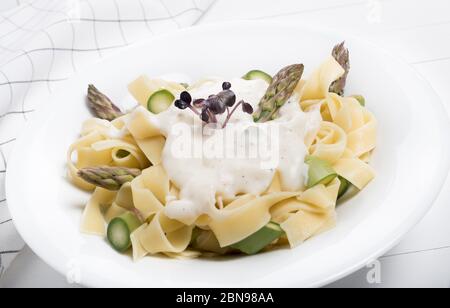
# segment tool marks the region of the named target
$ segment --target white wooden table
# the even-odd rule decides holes
[[[202,24],[241,19],[286,20],[332,27],[368,39],[401,56],[415,67],[432,85],[450,110],[450,0],[444,0],[290,0],[217,0],[213,7],[198,23]],[[369,283],[367,276],[370,270],[368,267],[332,285],[338,287],[450,287],[450,203],[450,181],[448,181],[429,215],[395,248],[380,260],[381,268],[381,283]],[[2,287],[69,287],[64,278],[40,261],[29,249],[25,249],[5,275]]]

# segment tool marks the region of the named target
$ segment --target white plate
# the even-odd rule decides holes
[[[63,274],[80,279],[83,285],[98,287],[120,286],[141,287],[244,287],[319,286],[331,282],[360,268],[388,250],[423,217],[432,204],[440,190],[449,168],[449,121],[439,100],[430,87],[412,68],[376,47],[354,38],[291,24],[241,22],[229,24],[199,27],[160,37],[112,56],[93,66],[64,83],[35,117],[16,147],[7,173],[7,196],[12,216],[19,231],[29,246],[45,261]],[[334,44],[345,39],[351,52],[352,68],[348,85],[348,93],[360,93],[366,96],[369,108],[374,112],[379,122],[379,141],[372,165],[377,171],[377,178],[361,193],[338,208],[339,220],[336,229],[310,240],[294,250],[285,249],[253,256],[223,260],[199,260],[179,261],[158,257],[149,257],[141,262],[133,263],[130,257],[115,253],[104,240],[79,233],[80,215],[89,195],[74,188],[65,178],[65,156],[67,148],[76,138],[83,120],[89,117],[84,101],[87,84],[94,83],[118,102],[132,102],[125,85],[143,73],[155,76],[173,72],[185,72],[196,78],[212,75],[238,76],[253,68],[258,68],[274,73],[283,66],[302,61],[305,65],[308,73],[327,57]]]

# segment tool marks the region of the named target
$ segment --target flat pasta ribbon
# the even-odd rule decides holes
[[[166,196],[169,194],[170,183],[167,175],[161,166],[153,166],[141,172],[143,173],[131,182],[131,187],[134,205],[142,215],[144,219],[147,219],[153,215],[163,210],[165,203]]]
[[[321,184],[307,190],[295,198],[288,199],[278,204],[271,209],[271,213],[273,221],[280,223],[281,227],[286,233],[286,237],[291,247],[298,246],[311,237],[325,231],[334,225],[336,216],[335,207],[340,184],[340,180],[336,178],[333,182],[326,186]]]
[[[319,132],[318,132],[314,141],[309,150],[310,154],[311,155],[330,162],[330,163],[334,163],[342,157],[347,147],[347,136],[343,129],[331,122],[323,121],[321,124]]]
[[[237,206],[230,204],[230,208],[226,208],[218,212],[218,214],[212,220],[209,225],[209,226],[216,236],[222,248],[231,245],[240,241],[262,228],[271,220],[270,209],[271,207],[281,201],[297,195],[297,193],[285,192],[279,192],[261,196],[241,205]],[[239,199],[234,202],[240,202]]]
[[[96,188],[93,194],[88,202],[85,207],[82,218],[81,231],[83,233],[94,235],[102,236],[106,236],[105,218],[102,211],[102,206],[107,206],[111,205],[116,196],[117,193],[106,190],[102,188]]]

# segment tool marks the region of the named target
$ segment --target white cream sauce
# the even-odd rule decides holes
[[[299,99],[293,96],[282,109],[277,120],[259,124],[254,124],[252,116],[243,112],[241,108],[238,109],[225,129],[203,129],[201,119],[188,109],[180,110],[173,106],[161,114],[148,116],[154,124],[160,128],[167,140],[163,153],[163,165],[169,177],[180,190],[180,200],[172,200],[166,205],[165,212],[168,217],[191,225],[199,216],[206,214],[213,217],[217,212],[215,205],[217,195],[226,199],[234,197],[239,194],[249,194],[260,195],[268,189],[277,169],[280,175],[283,189],[289,191],[298,191],[304,187],[307,165],[303,162],[307,152],[304,140],[306,135],[318,131],[321,119],[319,111],[304,113],[299,106]],[[256,112],[259,102],[267,90],[268,84],[261,80],[248,81],[241,79],[230,80],[238,102],[242,99],[252,105]],[[221,91],[223,80],[215,79],[197,85],[189,91],[194,98],[206,98]],[[258,154],[258,149],[267,136],[273,142]],[[236,155],[236,153],[246,153],[245,149],[254,155]],[[217,119],[222,123],[226,117],[226,113]],[[262,153],[269,154],[270,160],[264,159]],[[255,131],[259,132],[260,137],[250,134]],[[248,136],[247,141],[242,141],[242,136]],[[180,131],[184,138],[180,138]],[[190,147],[195,149],[186,151]]]

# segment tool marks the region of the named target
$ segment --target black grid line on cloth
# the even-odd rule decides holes
[[[96,23],[94,22],[92,22],[93,31],[94,35],[94,40],[96,47],[96,49],[100,57],[102,57],[102,52],[101,52],[98,40],[97,30]],[[97,18],[95,17],[95,12],[91,3],[89,0],[86,1],[86,2],[91,12],[91,14],[94,20]],[[81,22],[81,19],[80,20]]]
[[[7,168],[7,163],[6,158],[3,151],[1,147],[0,148],[0,158],[1,158],[3,162],[3,166],[4,166],[6,170]]]
[[[20,53],[19,55],[14,57],[6,62],[1,66],[6,65],[17,59],[30,53],[29,51],[22,49],[12,49],[12,48],[0,45],[0,49],[6,50],[7,51],[11,53]],[[35,34],[44,33],[45,35],[45,30],[41,30],[40,31],[36,31],[34,32]]]
[[[0,255],[15,254],[20,252],[20,250],[12,250],[8,251],[0,251]]]
[[[5,271],[5,268],[3,264],[3,260],[2,257],[8,255],[12,255],[17,254],[21,251],[19,250],[6,250],[4,251],[0,251],[0,278],[2,277]]]
[[[0,222],[0,225],[4,225],[5,224],[13,222],[12,221],[12,219],[10,219]]]
[[[180,28],[181,27],[179,23],[171,12],[169,8],[165,2],[164,0],[159,0],[159,1],[165,9],[169,15],[170,19],[177,25],[177,28]]]
[[[119,23],[117,22],[126,23],[144,23],[148,22],[167,21],[171,17],[160,17],[148,18],[126,19],[103,19],[92,17],[93,18],[82,17],[77,19],[71,18],[57,21],[47,26],[50,27],[63,23],[67,22],[71,23],[75,22],[100,23]],[[177,18],[185,14],[193,11],[197,11],[203,15],[206,11],[199,8],[190,8],[182,11],[172,16],[173,18]]]
[[[19,250],[10,250],[6,251],[0,251],[0,280],[3,275],[5,271],[5,266],[4,268],[2,257],[8,255],[18,254],[21,251]]]
[[[71,52],[71,63],[73,71],[74,74],[75,72],[76,74],[77,70],[75,62],[75,54],[74,50],[76,45],[76,31],[75,26],[73,23],[69,23],[71,28],[72,39]],[[56,48],[54,48],[55,53],[56,52]]]
[[[47,80],[51,80],[51,75],[53,70],[55,59],[55,53],[54,49],[55,47],[55,43],[53,39],[49,33],[44,29],[42,31],[48,39],[51,46],[51,60],[48,71],[47,76]],[[50,84],[50,81],[46,83],[48,84],[47,85],[49,93],[51,93],[52,92]],[[29,57],[29,52],[28,55]]]
[[[2,146],[13,142],[16,141],[16,138],[11,138],[13,139],[10,139],[6,141],[0,142],[0,146]]]
[[[25,103],[28,96],[28,94],[31,88],[32,83],[26,83],[27,87],[24,95],[23,96],[21,104],[21,108],[22,114],[24,119],[27,120],[26,114],[24,113],[25,109]],[[35,66],[33,61],[30,55],[28,54],[26,54],[26,58],[27,58],[30,64],[31,72],[30,80],[34,80],[35,72]],[[48,85],[48,80],[47,83]]]
[[[0,114],[0,119],[7,117],[11,115],[20,115],[24,113],[31,113],[35,111],[34,109],[30,109],[32,110],[18,111],[10,111],[3,114]],[[0,150],[1,152],[1,148]]]
[[[200,9],[198,5],[197,4],[196,0],[191,0],[192,2],[192,3],[196,9]]]
[[[12,105],[14,100],[14,93],[13,88],[11,84],[9,84],[9,102],[8,106],[6,110],[10,110],[8,109],[11,108]],[[1,70],[0,69],[0,74],[4,77],[7,82],[10,83],[10,81],[6,74]]]
[[[66,51],[71,52],[89,52],[98,51],[98,49],[96,48],[70,48],[57,47],[53,48],[39,48],[30,50],[22,53],[23,54],[18,55],[11,59],[3,65],[11,64],[10,63],[26,55],[27,54],[32,55],[33,53],[49,51],[62,52]],[[112,46],[107,46],[99,48],[99,49],[103,51],[122,48],[127,46],[129,45],[116,45]]]
[[[126,38],[122,23],[120,22],[121,18],[121,16],[119,6],[116,0],[113,0],[114,5],[116,10],[117,16],[117,20],[119,20],[118,22],[119,28],[123,42],[126,45],[128,45],[128,42]]]
[[[408,255],[421,253],[428,252],[442,251],[443,250],[450,249],[450,245],[446,246],[445,246],[427,249],[412,251],[410,251],[402,253],[397,253],[385,255],[379,258],[381,259],[392,258],[392,257],[403,256]]]
[[[423,64],[434,63],[444,61],[448,61],[450,60],[450,56],[446,56],[448,57],[443,57],[431,59],[428,59],[419,61],[411,62],[410,64],[416,65]]]
[[[67,80],[67,78],[57,78],[55,79],[45,79],[27,80],[21,80],[11,81],[3,83],[0,83],[0,86],[10,85],[19,84],[38,83],[57,82],[59,82]]]
[[[66,12],[65,10],[57,10],[45,8],[38,7],[32,3],[30,3],[30,7],[37,11],[45,12],[55,14],[61,14],[67,18],[69,18],[69,16]]]
[[[9,48],[9,47],[4,46],[0,45],[0,49],[6,50],[7,51],[13,54],[16,53],[19,55],[13,57],[3,64],[1,65],[4,66],[24,56],[26,56],[32,54],[28,51],[23,49],[18,50]],[[38,32],[41,33],[42,31]]]
[[[147,17],[146,9],[144,3],[143,4],[142,0],[138,0],[140,6],[143,14],[144,20],[145,20],[149,19]],[[145,21],[145,24],[148,30],[151,34],[155,34],[154,33],[150,25],[150,23],[149,21]]]
[[[197,25],[204,17],[206,12],[210,10],[212,8],[217,4],[218,0],[214,0],[206,7],[204,11],[201,9],[199,7],[196,1],[194,0],[192,0],[195,5],[195,8],[202,12],[198,19],[195,21],[193,25]]]
[[[79,21],[83,22],[104,23],[115,23],[119,22],[124,23],[142,23],[156,21],[165,21],[170,19],[167,17],[154,17],[156,18],[138,19],[122,19],[118,20],[116,19],[103,19],[89,18],[71,19],[67,20],[70,21]],[[181,12],[174,15],[171,17],[175,18],[179,17],[189,12],[196,11],[202,13],[206,12],[201,9],[195,8],[188,8],[190,9],[186,9]]]

